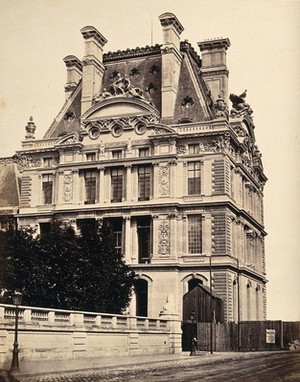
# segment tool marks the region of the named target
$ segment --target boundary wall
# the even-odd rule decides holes
[[[81,359],[85,358],[111,356],[157,354],[181,353],[181,322],[176,315],[163,314],[163,317],[153,318],[78,311],[61,310],[19,306],[19,327],[18,331],[19,357],[20,364],[25,361]],[[15,309],[14,305],[0,304],[0,369],[8,370],[11,364],[13,343],[14,339]]]

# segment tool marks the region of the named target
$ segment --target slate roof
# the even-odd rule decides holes
[[[20,203],[19,180],[18,172],[17,171],[16,164],[12,163],[5,164],[0,164],[0,208],[17,207]]]
[[[103,55],[103,61],[105,68],[102,85],[102,89],[99,89],[99,93],[108,89],[114,80],[117,73],[128,77],[132,85],[142,90],[144,96],[161,114],[162,100],[162,60],[161,45],[156,45],[151,47],[147,46],[143,48],[130,49],[114,52],[109,52]],[[177,96],[173,118],[161,121],[166,124],[176,124],[190,121],[191,122],[204,121],[212,118],[211,106],[212,102],[210,98],[208,89],[200,75],[201,59],[188,41],[183,41],[180,45],[181,52],[183,56],[180,72]],[[58,137],[70,133],[80,131],[81,101],[81,89],[82,85],[80,81],[76,89],[65,103],[55,120],[46,133],[44,138]],[[193,107],[189,109],[182,106],[182,102],[187,96],[193,100]],[[68,115],[72,115],[76,116],[72,120],[68,120]]]

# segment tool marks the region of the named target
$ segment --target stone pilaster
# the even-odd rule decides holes
[[[79,196],[79,171],[80,170],[76,169],[74,170],[73,171],[73,202],[75,205],[79,204],[80,201]]]
[[[99,192],[99,203],[102,204],[103,204],[104,200],[105,184],[104,171],[104,167],[99,167],[99,186],[98,184]]]
[[[202,238],[203,238],[202,247],[202,254],[205,255],[211,255],[212,251],[212,218],[210,213],[205,213],[207,214],[202,214],[202,229],[203,233]]]
[[[131,218],[130,216],[126,216],[124,217],[125,223],[125,260],[128,264],[129,263],[131,262],[132,246],[132,241],[131,222]]]
[[[126,201],[128,202],[132,200],[132,166],[130,165],[126,165]]]

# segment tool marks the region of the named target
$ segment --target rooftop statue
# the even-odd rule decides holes
[[[245,99],[247,91],[246,89],[242,94],[238,96],[234,94],[230,94],[230,99],[232,103],[232,109],[230,115],[232,118],[239,117],[246,114],[250,117],[253,112],[253,111],[250,106],[250,105],[245,102]]]
[[[110,85],[108,89],[104,88],[102,93],[95,97],[94,102],[98,102],[110,97],[119,96],[132,97],[136,98],[143,99],[148,102],[144,97],[141,89],[132,85],[127,75],[122,76],[120,73],[117,73],[114,82]]]

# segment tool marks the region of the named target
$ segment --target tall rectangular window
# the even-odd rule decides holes
[[[189,154],[199,154],[200,150],[200,148],[199,144],[189,144],[188,146],[188,150]]]
[[[189,195],[200,194],[201,192],[200,179],[201,171],[200,166],[200,162],[192,162],[188,163],[188,193]]]
[[[113,233],[115,241],[115,246],[116,250],[120,253],[122,253],[122,239],[123,241],[122,229],[123,219],[121,218],[115,218],[117,219],[112,219],[112,225]]]
[[[139,157],[146,157],[150,155],[150,151],[149,148],[139,148]]]
[[[51,167],[52,165],[52,157],[45,157],[47,158],[43,158],[43,163],[44,167]]]
[[[95,171],[85,171],[84,175],[85,187],[85,204],[95,204],[96,200],[96,189],[97,179],[97,175]]]
[[[202,253],[202,216],[200,215],[193,215],[188,217],[188,252],[191,254],[198,254]]]
[[[113,151],[112,152],[112,158],[115,159],[121,159],[122,157],[122,150],[115,150]]]
[[[141,201],[148,200],[150,199],[151,185],[151,167],[149,166],[138,167],[138,200]]]
[[[111,202],[120,202],[122,201],[123,193],[123,169],[119,168],[115,169],[111,169]]]
[[[114,240],[114,244],[115,248],[118,252],[122,254],[123,252],[123,218],[122,218],[116,217],[118,218],[106,218],[104,222],[108,225],[112,232]]]
[[[49,235],[51,232],[51,224],[50,222],[46,222],[44,223],[39,223],[40,227],[40,235],[42,236]]]
[[[150,262],[151,246],[151,223],[149,215],[144,217],[141,217],[137,218],[137,223],[138,245],[138,253],[139,263],[145,263]]]
[[[95,161],[96,159],[96,153],[86,153],[86,160],[89,161]]]
[[[51,174],[47,174],[42,176],[42,186],[43,200],[43,204],[52,204],[53,192],[53,175]]]

